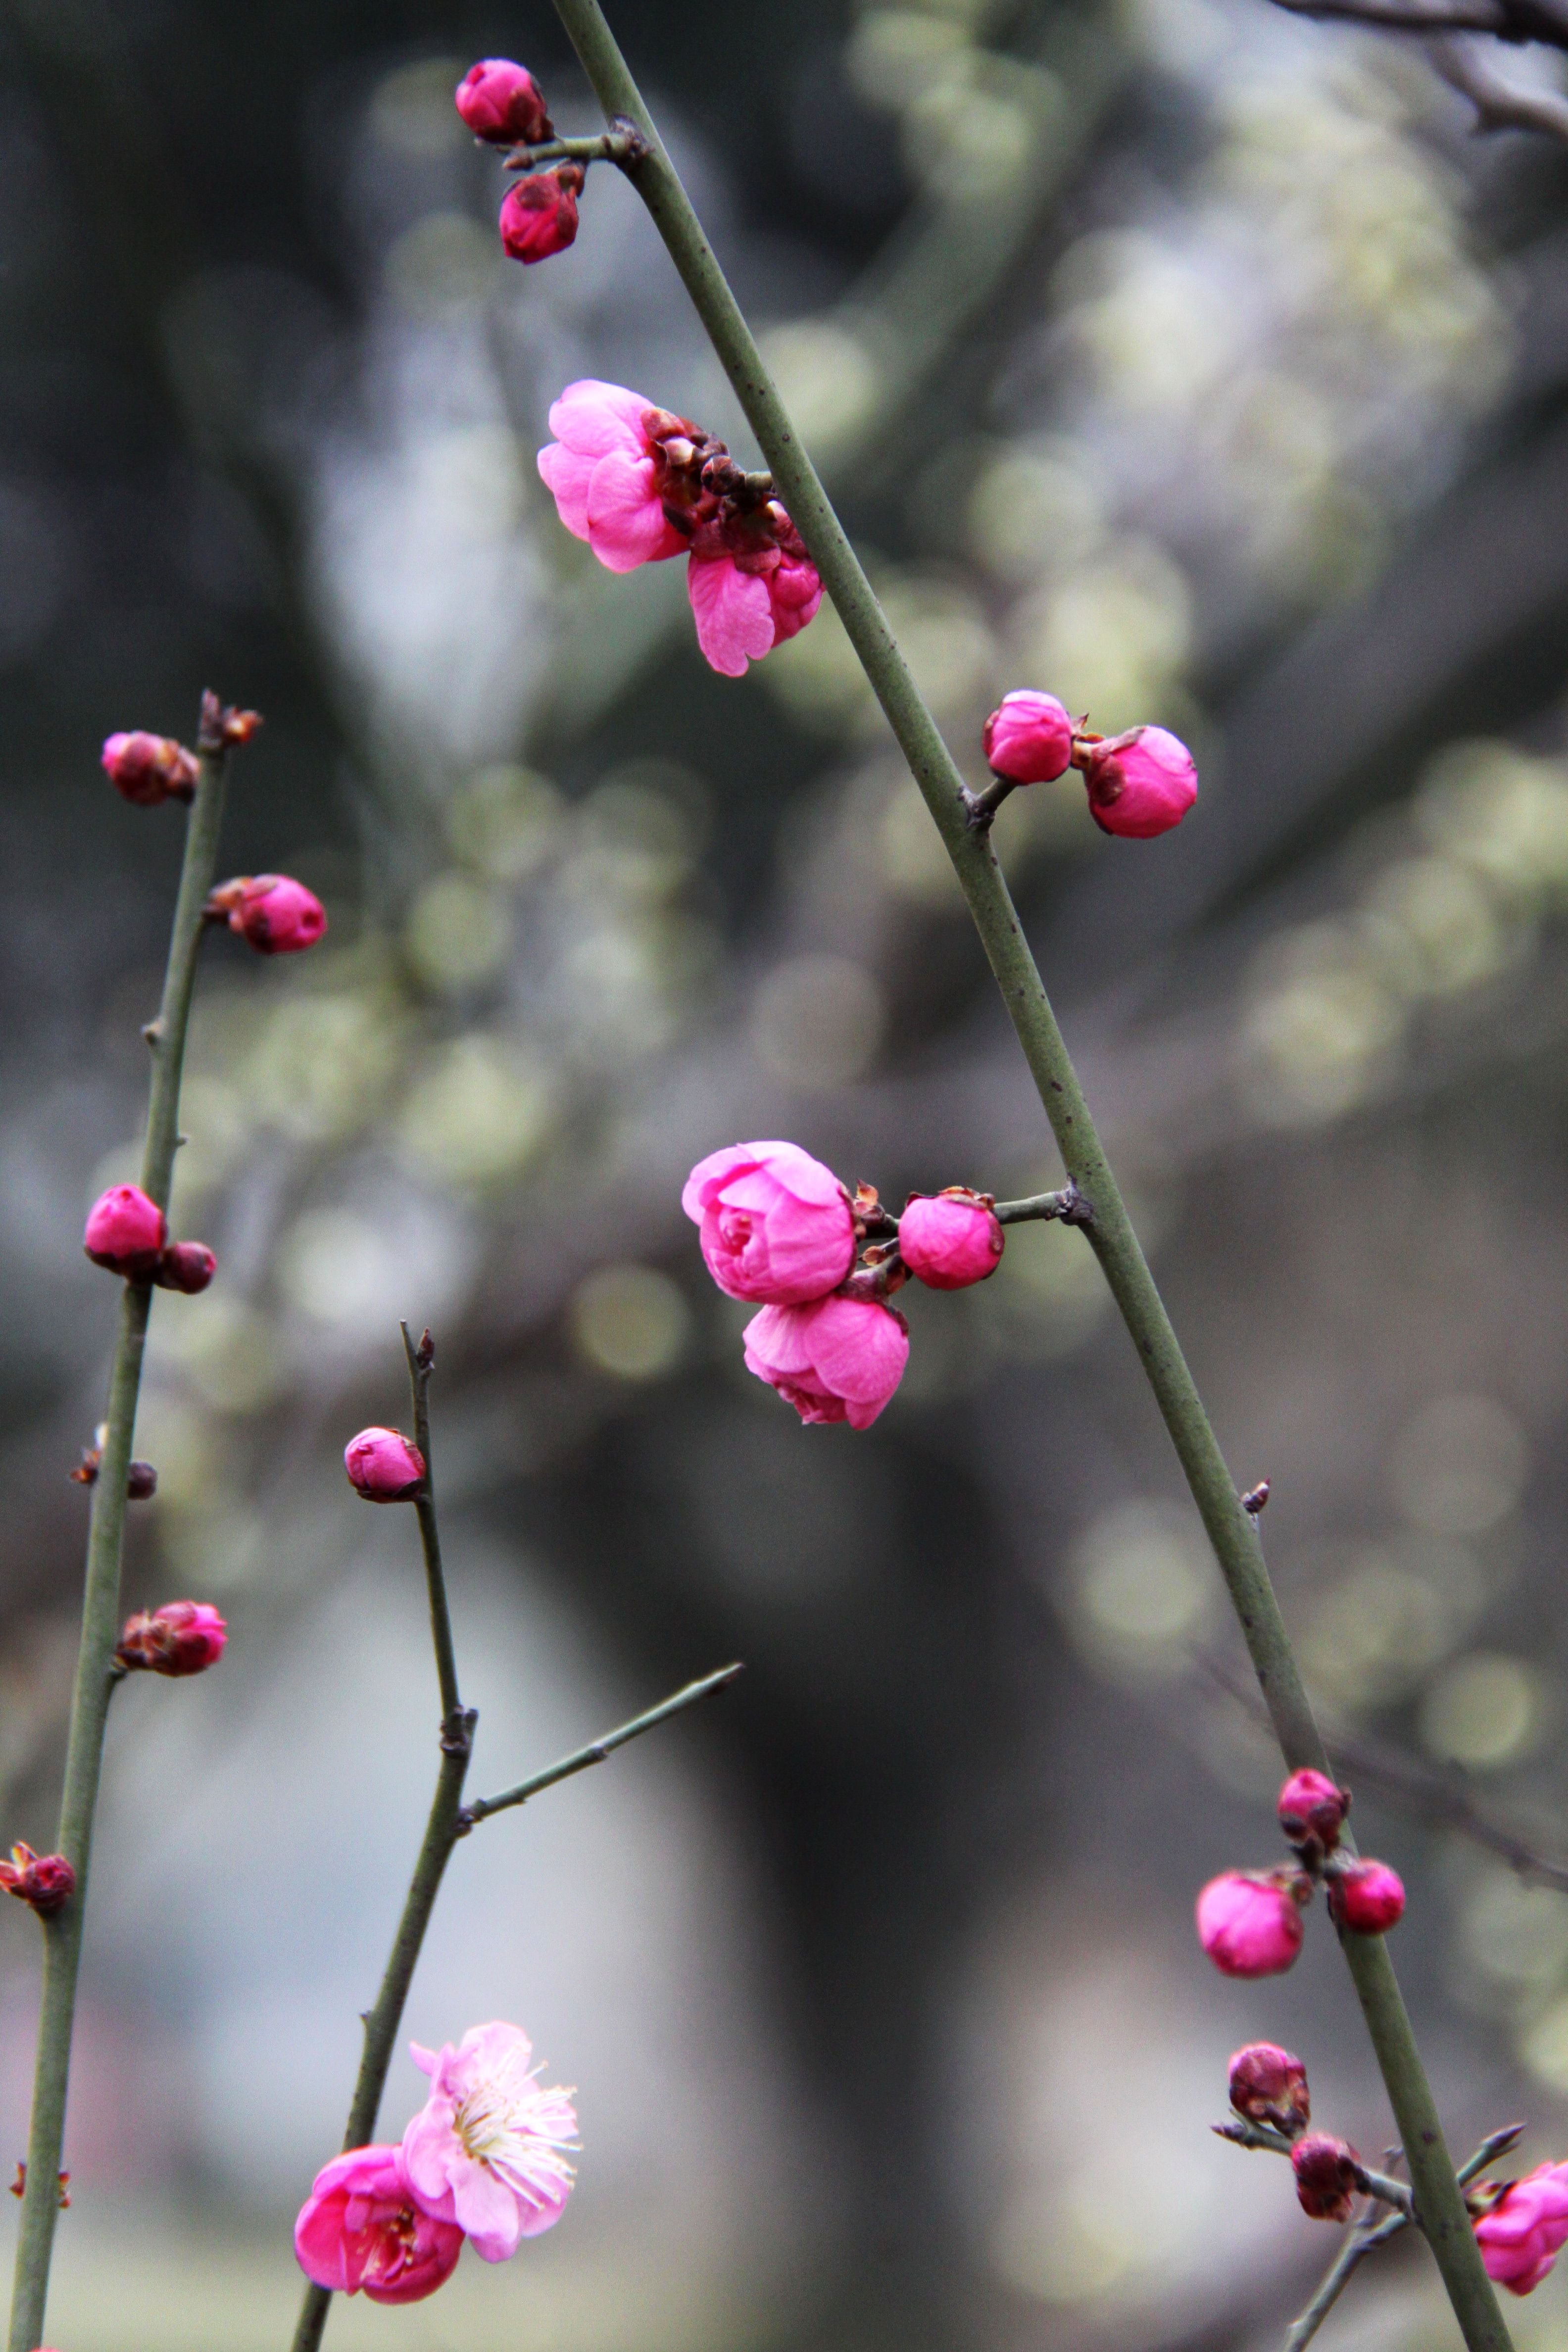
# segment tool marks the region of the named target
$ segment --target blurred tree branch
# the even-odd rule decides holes
[[[1321,19],[1352,22],[1389,31],[1435,36],[1426,46],[1438,76],[1477,107],[1476,131],[1482,133],[1507,129],[1535,130],[1568,142],[1568,99],[1548,88],[1531,88],[1513,82],[1492,65],[1477,35],[1514,45],[1533,43],[1568,50],[1568,6],[1561,0],[1274,0],[1287,13]]]

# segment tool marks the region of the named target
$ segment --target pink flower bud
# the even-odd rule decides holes
[[[786,1307],[816,1299],[836,1289],[853,1265],[856,1244],[853,1214],[845,1187],[832,1171],[792,1142],[773,1140],[727,1146],[695,1165],[682,1191],[681,1208],[700,1226],[700,1247],[712,1278],[726,1295],[751,1302]]]
[[[426,1465],[420,1451],[396,1430],[373,1426],[359,1433],[345,1448],[344,1464],[351,1483],[363,1498],[378,1503],[393,1503],[413,1498],[425,1487]]]
[[[1304,1937],[1300,1907],[1310,1897],[1310,1883],[1302,1873],[1288,1870],[1270,1873],[1226,1872],[1205,1884],[1195,1900],[1197,1934],[1203,1949],[1223,1974],[1241,1978],[1255,1978],[1282,1972],[1293,1965]]]
[[[411,2191],[399,2147],[370,2145],[336,2158],[319,2172],[295,2225],[295,2249],[300,2266],[315,2284],[351,2294],[363,2290],[373,2302],[392,2305],[416,2302],[434,2293],[451,2273],[461,2252],[465,2231],[452,2221],[435,2219],[419,2209]]]
[[[226,1622],[213,1605],[179,1600],[152,1612],[139,1612],[127,1619],[115,1655],[126,1669],[143,1669],[179,1679],[204,1671],[220,1660],[226,1643]]]
[[[744,1328],[743,1340],[746,1368],[773,1387],[808,1424],[847,1423],[854,1429],[865,1429],[879,1415],[900,1383],[909,1353],[907,1328],[900,1314],[878,1302],[833,1295],[799,1306],[765,1306]]]
[[[124,1183],[104,1192],[91,1208],[85,1229],[84,1248],[93,1262],[113,1273],[135,1281],[152,1277],[168,1239],[164,1214],[139,1187]]]
[[[497,144],[538,144],[554,135],[542,95],[531,74],[511,59],[493,58],[478,62],[468,69],[455,94],[455,104],[464,122],[476,137]]]
[[[58,1912],[74,1892],[76,1882],[74,1868],[62,1853],[38,1855],[26,1844],[19,1842],[12,1847],[10,1863],[0,1863],[0,1887],[30,1906],[42,1917]]]
[[[1362,2179],[1362,2168],[1356,2152],[1348,2143],[1326,2134],[1310,2132],[1296,2141],[1291,2156],[1299,2201],[1309,2217],[1343,2223],[1350,2219]]]
[[[578,201],[585,177],[582,166],[568,163],[542,173],[527,174],[512,182],[502,203],[499,223],[503,247],[508,255],[524,264],[537,263],[565,249],[574,242],[579,227]]]
[[[1063,774],[1070,764],[1074,734],[1072,720],[1061,701],[1048,694],[1025,689],[1009,692],[984,722],[984,743],[986,760],[994,773],[1019,785],[1052,781]]]
[[[110,735],[102,745],[101,763],[111,782],[123,797],[138,806],[154,806],[172,797],[187,802],[193,798],[199,772],[195,757],[176,740],[139,730]]]
[[[900,1220],[899,1250],[910,1273],[928,1286],[946,1291],[968,1286],[991,1276],[1003,1255],[1005,1236],[990,1199],[963,1187],[950,1187],[936,1196],[911,1195]]]
[[[216,1258],[209,1247],[195,1242],[183,1242],[169,1245],[162,1254],[154,1270],[153,1280],[159,1286],[190,1295],[196,1295],[208,1286],[216,1270]]]
[[[1277,1816],[1289,1842],[1300,1845],[1315,1839],[1327,1853],[1336,1845],[1351,1802],[1350,1792],[1338,1787],[1327,1775],[1309,1768],[1294,1771],[1285,1781],[1277,1802]]]
[[[258,952],[268,954],[300,952],[313,946],[327,930],[327,916],[319,899],[305,886],[286,876],[264,875],[242,877],[214,891],[208,903],[211,911],[226,915],[229,927]]]
[[[1544,2164],[1519,2180],[1509,2183],[1492,2210],[1474,2224],[1488,2277],[1517,2294],[1528,2294],[1547,2275],[1568,2236],[1568,2164]]]
[[[1190,751],[1175,736],[1157,726],[1141,726],[1095,745],[1088,755],[1086,770],[1090,814],[1103,831],[1124,837],[1150,839],[1179,824],[1197,798],[1197,771]]]
[[[1329,1909],[1336,1924],[1357,1933],[1369,1935],[1384,1933],[1398,1923],[1405,1910],[1405,1895],[1403,1881],[1391,1867],[1376,1860],[1350,1860],[1330,1873],[1328,1882]]]
[[[1238,2114],[1257,2124],[1268,2125],[1293,2140],[1310,2122],[1310,2095],[1305,2069],[1300,2060],[1278,2045],[1258,2042],[1234,2053],[1229,2063],[1228,2086],[1231,2105]]]

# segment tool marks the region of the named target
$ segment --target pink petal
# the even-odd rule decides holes
[[[640,455],[647,446],[641,418],[654,404],[628,388],[584,378],[566,386],[549,412],[550,431],[574,453],[597,458],[618,447]]]
[[[703,1215],[734,1171],[752,1166],[758,1156],[758,1147],[742,1144],[722,1148],[701,1160],[692,1168],[681,1192],[681,1210],[694,1222],[700,1223]]]
[[[616,450],[598,459],[593,469],[586,499],[587,536],[595,556],[612,572],[626,572],[649,562],[663,560],[685,551],[686,542],[667,520],[661,503],[653,491],[653,459]]]
[[[538,471],[555,499],[561,522],[574,535],[585,541],[588,538],[588,488],[597,459],[574,452],[559,443],[552,443],[538,453]]]
[[[522,2234],[522,2218],[515,2193],[483,2164],[468,2163],[453,2185],[453,2218],[473,2243],[476,2251],[486,2262],[496,2263],[511,2258]]]
[[[524,2239],[535,2237],[554,2225],[563,2212],[571,2192],[572,2184],[568,2182],[534,2185],[520,2204],[520,2236]]]
[[[759,659],[773,648],[773,613],[766,581],[759,575],[738,572],[732,558],[726,556],[710,561],[693,560],[689,563],[688,584],[700,647],[710,666],[721,675],[739,677],[745,674],[749,659]]]

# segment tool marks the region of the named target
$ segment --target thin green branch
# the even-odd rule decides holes
[[[504,1810],[523,1804],[538,1793],[607,1759],[617,1748],[706,1696],[730,1685],[744,1669],[738,1661],[681,1689],[664,1702],[508,1790],[491,1798],[479,1800],[464,1810],[469,1826]]]
[[[449,1736],[466,1744],[451,1624],[443,1570],[435,1498],[428,1404],[428,1385],[435,1360],[435,1347],[428,1328],[415,1344],[405,1323],[399,1323],[411,1383],[415,1424],[415,1443],[425,1463],[424,1486],[415,1499],[424,1553],[432,1635],[442,1706],[443,1742]]]
[[[74,2017],[94,1818],[121,1615],[121,1570],[127,1484],[152,1294],[150,1284],[123,1285],[99,1474],[92,1488],[80,1640],[69,1723],[58,1844],[77,1873],[75,1894],[60,1911],[42,1921],[44,1960],[32,2109],[8,2337],[9,2352],[35,2352],[42,2338],[58,2202]],[[214,880],[225,793],[226,749],[205,717],[198,778],[186,822],[184,856],[160,1011],[145,1033],[153,1058],[142,1187],[163,1209],[167,1207],[177,1146],[181,1076],[206,899]]]
[[[558,14],[612,126],[639,132],[644,150],[621,166],[653,217],[944,842],[1074,1186],[1093,1212],[1086,1232],[1140,1356],[1231,1595],[1288,1766],[1325,1768],[1322,1743],[1264,1563],[1256,1527],[1238,1495],[1119,1192],[986,831],[971,828],[965,788],[660,141],[648,110],[595,0],[554,0]],[[1506,2352],[1510,2340],[1473,2238],[1434,2100],[1382,1938],[1342,1938],[1397,2125],[1410,2158],[1418,2210],[1469,2352]]]
[[[626,132],[613,132],[584,138],[556,138],[531,147],[517,147],[509,153],[504,163],[508,171],[532,171],[560,161],[572,161],[585,166],[602,160],[624,164],[634,152],[637,142]]]

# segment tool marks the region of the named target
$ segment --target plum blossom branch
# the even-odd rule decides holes
[[[504,167],[508,172],[530,172],[555,162],[567,161],[586,166],[602,160],[622,165],[637,154],[641,143],[638,135],[629,124],[626,129],[585,138],[554,138],[531,145],[519,144],[505,157]]]
[[[122,1288],[105,1426],[92,1495],[80,1638],[68,1732],[58,1844],[75,1874],[75,1893],[43,1921],[44,1963],[31,2119],[8,2337],[9,2352],[33,2352],[42,2336],[51,2258],[91,1839],[120,1624],[121,1565],[132,1450],[155,1270],[152,1261]],[[153,1058],[141,1190],[160,1224],[168,1202],[177,1145],[181,1078],[207,896],[215,879],[228,750],[255,730],[255,715],[226,710],[210,693],[204,698],[198,759],[172,744],[160,790],[143,789],[142,805],[170,797],[189,801],[184,853],[160,1011],[144,1033]]]
[[[521,1805],[546,1789],[606,1759],[616,1749],[693,1704],[731,1684],[744,1669],[738,1661],[684,1687],[664,1702],[574,1752],[509,1790],[489,1799],[479,1799],[463,1809],[466,1829],[506,1809]]]
[[[1254,1519],[1243,1506],[1122,1201],[986,831],[970,828],[964,784],[760,352],[596,0],[554,0],[557,12],[607,118],[637,126],[647,151],[621,167],[647,206],[741,403],[809,558],[829,594],[946,847],[1074,1186],[1095,1208],[1088,1234],[1150,1381],[1231,1595],[1289,1768],[1324,1768],[1323,1746],[1264,1563]],[[1409,2150],[1420,2216],[1469,2352],[1505,2352],[1510,2341],[1477,2249],[1411,2026],[1381,1937],[1351,1936],[1345,1952],[1401,2136]]]

